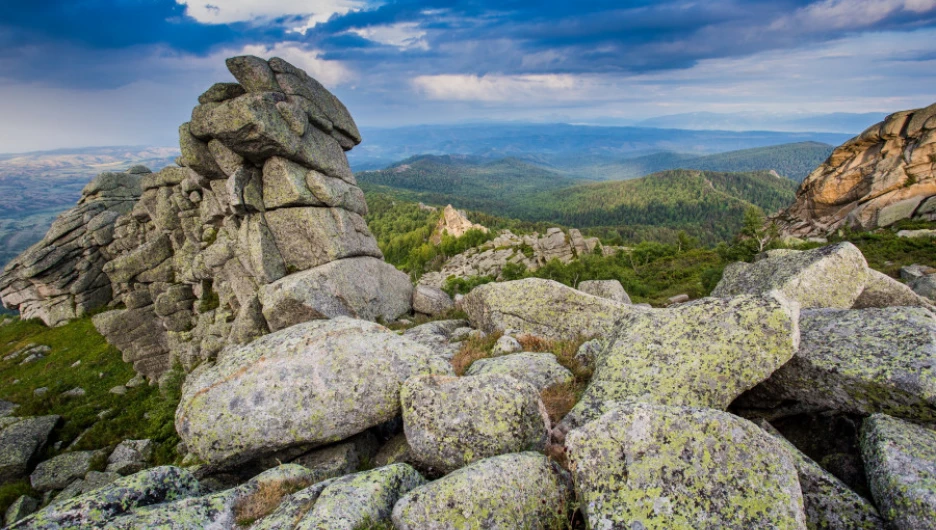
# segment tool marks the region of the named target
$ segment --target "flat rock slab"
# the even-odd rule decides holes
[[[772,400],[791,400],[823,408],[862,414],[884,412],[907,418],[928,421],[936,421],[936,318],[925,308],[895,307],[880,309],[846,310],[816,310],[804,311],[800,320],[801,340],[799,352],[791,360],[751,393],[753,397]]]
[[[416,374],[451,374],[451,366],[437,357],[428,348],[404,338],[377,324],[343,317],[307,322],[273,333],[227,353],[214,366],[202,365],[191,373],[184,384],[181,401],[176,414],[176,428],[189,450],[209,464],[235,464],[254,457],[301,445],[319,445],[342,440],[395,417],[400,414],[400,388],[405,380]]]
[[[572,495],[571,481],[567,473],[555,463],[540,453],[525,452],[497,456],[478,461],[437,480],[416,488],[401,498],[393,510],[392,520],[395,527],[401,530],[507,529],[512,528],[544,529],[555,528],[558,522],[567,521]]]
[[[787,300],[754,296],[741,296],[729,299],[707,298],[673,308],[651,310],[626,314],[618,323],[617,331],[596,361],[595,373],[583,397],[564,422],[572,426],[600,416],[604,411],[607,402],[633,400],[669,405],[697,406],[724,409],[741,394],[767,378],[793,356],[799,343],[798,305]]]
[[[407,380],[400,393],[403,412],[404,428],[413,459],[423,468],[436,472],[449,472],[481,459],[500,454],[531,450],[544,450],[547,440],[548,420],[537,389],[528,383],[503,374],[486,374],[468,377],[420,376]]]
[[[569,433],[566,445],[581,506],[590,528],[749,528],[806,529],[806,522],[797,472],[792,459],[780,443],[751,423],[721,411],[684,407],[671,407],[641,403],[614,408],[599,419]]]
[[[712,297],[728,297],[744,294],[765,294],[776,289],[792,300],[800,303],[802,308],[822,308],[827,307],[845,309],[850,308],[862,293],[868,280],[869,270],[864,257],[858,248],[847,242],[806,251],[785,250],[768,252],[768,257],[752,264],[741,262],[731,264],[725,269],[723,278],[712,292]]]
[[[872,493],[881,513],[894,528],[910,530],[931,530],[936,522],[936,431],[882,414],[875,414],[866,419],[861,429],[861,451]]]

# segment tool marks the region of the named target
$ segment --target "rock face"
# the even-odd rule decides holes
[[[881,414],[875,414],[864,421],[861,436],[861,448],[872,493],[883,515],[894,528],[913,530],[933,529],[936,517],[936,431]]]
[[[189,450],[209,464],[232,465],[253,457],[299,446],[314,446],[342,440],[400,415],[400,388],[404,381],[416,374],[451,374],[451,366],[426,347],[397,335],[378,324],[342,317],[333,319],[307,322],[274,333],[227,353],[214,365],[204,364],[191,373],[184,384],[181,401],[176,414],[176,428]]]
[[[430,238],[431,244],[440,245],[443,233],[456,238],[462,236],[470,230],[479,230],[485,233],[489,231],[486,227],[470,222],[464,213],[457,210],[450,204],[444,208],[442,216],[434,231]]]
[[[627,314],[647,311],[629,305],[584,293],[551,280],[530,278],[516,281],[486,284],[472,290],[462,301],[462,306],[473,326],[488,333],[499,331],[516,330],[522,333],[553,339],[574,339],[578,337],[602,336],[609,333],[617,320]]]
[[[772,400],[790,400],[822,408],[864,414],[883,412],[920,421],[936,421],[936,317],[925,308],[895,307],[880,309],[848,310],[805,310],[800,320],[801,339],[799,352],[751,394]]]
[[[400,394],[405,432],[414,460],[425,468],[437,472],[449,472],[486,457],[521,451],[544,449],[547,441],[548,421],[537,388],[507,375],[487,374],[461,378],[430,376],[414,377],[405,383]]]
[[[6,423],[0,432],[0,484],[26,476],[38,452],[44,447],[51,432],[60,420],[60,416],[41,416],[43,417],[15,418],[10,422]]]
[[[793,461],[780,443],[751,423],[723,412],[707,409],[635,404],[611,410],[599,419],[569,433],[566,442],[576,487],[589,528],[806,528],[802,494]]]
[[[526,452],[492,457],[474,463],[440,479],[417,488],[402,497],[393,510],[393,523],[399,530],[414,530],[431,529],[438,530],[516,528],[543,530],[562,527],[558,523],[567,521],[572,490],[568,474],[555,463],[539,453]]]
[[[793,357],[799,342],[799,310],[796,303],[781,299],[743,296],[730,299],[708,298],[673,308],[651,310],[627,315],[618,322],[617,331],[597,360],[594,375],[582,399],[566,419],[566,423],[579,424],[601,415],[609,402],[635,400],[666,405],[697,406],[724,409],[741,394],[764,380]]]
[[[836,149],[825,163],[812,172],[800,186],[794,204],[776,218],[784,232],[798,237],[823,236],[844,227],[868,230],[890,225],[902,219],[917,218],[933,220],[936,215],[936,172],[936,119],[936,103],[926,108],[894,113]]]
[[[850,243],[846,242],[807,251],[782,250],[769,252],[766,259],[761,259],[752,264],[741,262],[734,263],[726,267],[723,278],[712,292],[713,297],[728,297],[743,294],[765,294],[775,289],[800,304],[803,309],[826,307],[845,309],[851,308],[864,290],[869,278],[868,265],[859,249]]]
[[[225,345],[246,343],[273,330],[306,320],[343,315],[366,319],[393,319],[411,308],[412,287],[408,277],[382,261],[382,256],[362,217],[368,210],[344,154],[362,140],[347,109],[319,83],[282,59],[235,57],[226,63],[239,84],[217,84],[201,96],[189,122],[180,126],[180,164],[153,174],[142,168],[100,175],[86,187],[79,205],[58,220],[42,242],[10,264],[0,279],[0,297],[5,305],[55,325],[103,306],[124,307],[95,316],[95,326],[142,375],[159,377],[176,357],[187,370],[216,356]]]

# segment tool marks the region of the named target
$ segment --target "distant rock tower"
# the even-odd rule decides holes
[[[138,372],[156,378],[178,360],[186,369],[217,355],[222,349],[302,321],[343,315],[367,319],[392,319],[411,310],[412,286],[407,275],[386,264],[362,216],[368,209],[344,154],[362,140],[346,107],[322,85],[286,61],[245,56],[227,59],[227,66],[239,83],[217,83],[200,96],[191,121],[179,127],[181,154],[177,165],[153,174],[139,170],[116,177],[105,174],[95,180],[102,191],[87,190],[79,206],[61,217],[44,241],[13,262],[0,279],[0,296],[5,304],[54,326],[104,304],[123,307],[94,316],[95,326]],[[61,236],[74,223],[76,237]],[[108,195],[112,181],[120,202]],[[50,270],[43,260],[62,264]]]

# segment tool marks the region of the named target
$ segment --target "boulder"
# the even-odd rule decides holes
[[[861,432],[861,450],[872,494],[883,516],[893,528],[912,530],[933,529],[936,511],[936,431],[882,414],[874,414],[865,420]]]
[[[127,512],[137,507],[166,502],[198,495],[200,491],[198,483],[192,474],[185,470],[170,466],[154,468],[117,480],[98,490],[63,502],[52,505],[12,526],[11,529],[28,530],[91,527],[98,527],[116,516]]]
[[[578,290],[590,294],[626,304],[630,304],[631,300],[621,284],[618,280],[594,280],[590,281],[584,281],[578,284]]]
[[[307,514],[323,491],[337,479],[329,479],[314,484],[306,488],[286,496],[273,511],[250,526],[250,530],[271,530],[294,529],[302,517]]]
[[[936,317],[924,308],[895,307],[881,309],[804,311],[800,320],[801,340],[799,350],[791,361],[778,370],[751,394],[761,400],[790,400],[821,408],[864,414],[883,412],[923,421],[936,421]]]
[[[425,285],[417,285],[413,294],[413,308],[416,312],[432,316],[446,313],[454,308],[454,303],[449,295],[440,289]]]
[[[358,257],[334,261],[325,265],[290,275],[260,289],[260,299],[263,314],[271,330],[276,331],[309,320],[346,316],[369,320],[383,319],[388,322],[410,311],[413,287],[407,275],[381,260],[370,257]]]
[[[593,370],[600,354],[604,349],[604,345],[600,339],[592,339],[581,344],[575,355],[575,360],[582,366]]]
[[[146,468],[153,457],[154,444],[151,440],[145,439],[143,440],[126,440],[120,443],[109,456],[106,471],[117,473],[121,475],[129,475],[140,471]]]
[[[305,207],[279,209],[267,212],[265,218],[276,244],[286,264],[287,269],[304,270],[320,266],[338,259],[361,256],[383,257],[363,218],[357,214],[338,208]]]
[[[802,494],[793,459],[778,441],[747,421],[717,410],[636,403],[613,409],[594,421],[568,433],[566,447],[582,511],[590,528],[806,528]]]
[[[741,296],[730,299],[707,298],[673,308],[649,310],[626,315],[618,323],[617,330],[596,362],[595,373],[583,397],[564,421],[568,426],[602,415],[607,402],[636,400],[666,405],[694,406],[724,409],[741,394],[766,379],[793,356],[799,344],[798,305],[782,298]]]
[[[783,251],[751,264],[742,262],[734,263],[725,268],[723,277],[711,294],[715,297],[728,297],[744,294],[765,294],[774,290],[782,292],[785,296],[799,303],[803,309],[828,307],[843,309],[851,308],[864,290],[869,274],[867,264],[859,249],[850,243],[845,242],[806,251]]]
[[[405,380],[414,375],[451,373],[451,366],[434,356],[428,348],[408,340],[377,324],[343,317],[330,320],[306,322],[271,334],[227,353],[213,366],[203,365],[191,373],[183,386],[180,404],[176,414],[176,428],[189,450],[209,464],[235,464],[257,456],[301,445],[315,446],[342,440],[395,417],[400,414],[400,388]]]
[[[298,523],[296,530],[315,530],[319,529],[352,530],[362,528],[365,523],[373,525],[389,521],[392,510],[400,497],[417,487],[425,484],[425,480],[417,471],[407,464],[393,464],[388,466],[343,477],[332,481],[321,493],[310,510]]]
[[[368,430],[344,442],[310,452],[295,459],[292,463],[300,465],[312,471],[317,481],[344,476],[356,471],[364,464],[373,461],[378,448],[379,443],[375,435]]]
[[[525,352],[474,361],[465,373],[466,376],[471,376],[489,374],[504,374],[533,385],[538,391],[542,391],[552,386],[571,383],[575,377],[570,371],[558,363],[555,356],[550,353],[535,353]]]
[[[879,308],[901,306],[911,306],[932,308],[932,303],[914,292],[911,288],[885,274],[869,268],[869,278],[861,294],[853,304],[852,309]]]
[[[508,335],[504,335],[496,341],[491,351],[493,356],[498,356],[510,354],[522,351],[522,347],[518,340]]]
[[[253,56],[239,56],[226,59],[227,68],[246,92],[279,92],[281,89],[272,70],[266,61],[260,58]]]
[[[614,327],[615,321],[626,314],[643,311],[618,302],[584,293],[551,280],[530,278],[522,280],[482,285],[471,291],[462,302],[462,308],[467,313],[472,326],[488,333],[511,330],[550,339],[570,339],[607,335]]]
[[[486,374],[471,377],[417,376],[406,381],[400,392],[405,433],[415,462],[421,467],[433,472],[448,472],[489,456],[528,450],[543,450],[546,445],[549,421],[537,390],[529,384],[503,374]]]
[[[516,528],[539,530],[565,527],[559,525],[569,521],[570,505],[572,501],[572,487],[568,474],[553,461],[535,451],[496,456],[477,461],[444,477],[414,489],[402,497],[393,509],[392,520],[395,527],[400,530],[434,529],[438,530]]]
[[[63,489],[75,480],[82,478],[97,465],[106,459],[107,454],[103,451],[78,451],[63,453],[39,464],[30,476],[30,481],[33,488],[38,491],[43,491]]]
[[[324,206],[341,208],[362,215],[367,215],[367,207],[362,190],[340,179],[327,176],[317,171],[308,169],[301,165],[281,157],[271,157],[263,165],[263,201],[267,210],[286,207],[307,206]]]
[[[912,291],[929,302],[936,303],[936,275],[926,275],[913,280],[908,284]]]
[[[901,279],[907,282],[911,282],[921,277],[936,274],[936,269],[931,267],[919,264],[913,264],[911,265],[900,267],[900,275]]]
[[[36,512],[39,507],[39,501],[32,497],[22,495],[15,500],[8,508],[5,513],[4,524],[9,526],[31,514]]]
[[[54,427],[58,424],[60,416],[46,416],[22,418],[8,424],[0,430],[0,484],[18,479],[27,475],[34,460],[39,452],[45,445]]]
[[[792,458],[798,474],[800,486],[803,496],[807,527],[811,529],[820,529],[824,528],[886,530],[886,525],[874,505],[850,489],[846,484],[824,469],[794,446],[766,421],[762,420],[755,423],[774,437]]]

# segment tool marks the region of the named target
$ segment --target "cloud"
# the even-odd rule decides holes
[[[913,17],[936,10],[936,0],[822,0],[799,9],[791,15],[780,18],[770,25],[770,29],[818,30],[826,32],[833,29],[855,30],[875,25],[896,15],[909,15]]]
[[[370,26],[362,28],[351,28],[349,32],[374,42],[399,48],[406,50],[415,48],[424,50],[428,50],[429,46],[427,42],[424,38],[427,33],[425,30],[421,29],[418,23],[410,22],[378,26]]]
[[[203,24],[229,24],[239,22],[249,22],[260,23],[284,17],[301,17],[292,29],[302,32],[330,19],[334,15],[343,15],[351,11],[363,8],[367,4],[362,0],[215,0],[211,1],[199,0],[175,0],[180,5],[185,6],[185,14]]]
[[[496,102],[517,101],[572,101],[582,97],[589,84],[588,79],[582,76],[550,74],[542,75],[487,75],[483,76],[452,74],[420,76],[411,81],[414,87],[431,99],[439,100]]]
[[[310,49],[305,49],[294,43],[278,43],[270,46],[264,45],[249,45],[236,51],[225,50],[217,54],[216,60],[223,63],[223,58],[233,55],[255,55],[267,59],[277,56],[304,70],[310,75],[328,87],[332,87],[348,83],[355,79],[356,75],[350,68],[340,61],[322,59],[322,50]]]

